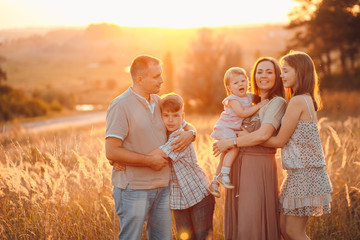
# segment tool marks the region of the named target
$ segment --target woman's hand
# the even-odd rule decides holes
[[[239,131],[235,131],[237,137],[248,135],[249,133],[245,127],[241,126],[241,130]]]
[[[194,140],[194,136],[192,132],[190,131],[181,131],[183,132],[178,132],[173,135],[175,137],[180,136],[179,138],[172,143],[171,142],[171,146],[175,146],[172,149],[172,151],[177,152],[181,152],[185,150],[192,142]]]
[[[227,151],[232,148],[234,147],[234,139],[220,139],[222,140],[215,141],[213,145],[213,155],[216,157],[222,153],[223,152]]]

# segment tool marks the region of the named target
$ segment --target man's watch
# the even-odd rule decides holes
[[[190,130],[188,131],[192,132],[194,138],[192,139],[195,140],[196,138],[196,131],[194,130]]]

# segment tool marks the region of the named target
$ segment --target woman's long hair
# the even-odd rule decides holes
[[[260,90],[257,85],[256,82],[256,73],[259,63],[266,61],[268,61],[272,63],[274,67],[275,73],[275,83],[272,89],[271,88],[268,94],[268,98],[270,101],[273,97],[278,96],[285,98],[287,97],[285,93],[285,90],[280,76],[281,72],[280,66],[277,60],[271,57],[260,57],[255,63],[252,70],[251,75],[251,90],[255,95],[254,103],[257,103],[261,101],[261,97]]]

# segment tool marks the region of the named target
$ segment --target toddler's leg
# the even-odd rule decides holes
[[[220,156],[219,162],[217,166],[216,171],[211,184],[208,189],[210,193],[216,197],[220,197],[219,187],[219,183],[217,182],[217,178],[221,171],[222,166],[223,164],[224,154],[223,152]]]
[[[217,164],[216,172],[214,178],[220,174],[221,172],[221,168],[223,167],[223,163],[224,159],[226,153],[221,153],[218,165]]]
[[[234,187],[235,186],[231,184],[230,180],[229,175],[231,168],[232,163],[239,151],[239,148],[234,148],[230,150],[225,154],[223,162],[223,165],[221,169],[221,173],[220,177],[216,180],[226,188],[233,189]]]
[[[231,168],[233,162],[239,151],[239,148],[235,147],[237,148],[233,148],[226,152],[225,156],[224,157],[222,166],[226,167]]]

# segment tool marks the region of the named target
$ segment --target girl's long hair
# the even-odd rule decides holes
[[[295,96],[297,95],[308,94],[311,96],[316,112],[322,108],[322,103],[320,95],[318,75],[317,74],[313,61],[309,55],[304,52],[296,51],[291,51],[279,60],[281,62],[285,61],[288,65],[295,69],[296,79],[298,83],[298,88],[295,92],[292,90],[291,94]]]

